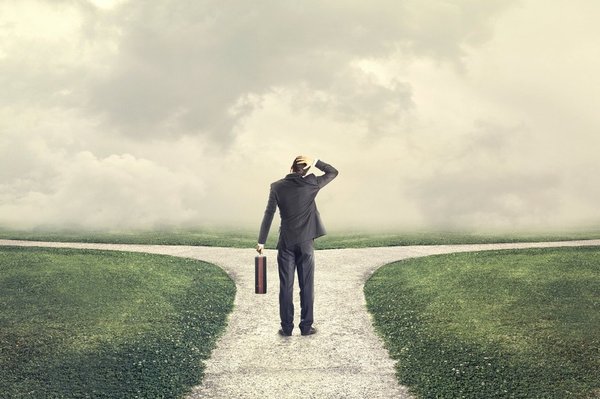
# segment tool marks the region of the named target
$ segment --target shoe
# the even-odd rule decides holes
[[[316,334],[317,331],[316,328],[312,327],[310,327],[310,329],[302,331],[301,330],[301,335],[304,336],[306,336]]]
[[[283,329],[279,329],[278,334],[281,336],[283,336],[287,337],[292,335],[292,334],[290,331],[289,333],[284,331]]]

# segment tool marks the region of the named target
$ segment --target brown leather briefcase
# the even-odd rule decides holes
[[[266,256],[262,255],[255,256],[255,294],[266,294],[267,290],[267,260]]]

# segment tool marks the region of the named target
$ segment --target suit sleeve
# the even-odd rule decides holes
[[[275,191],[271,188],[267,205],[264,214],[260,229],[258,240],[258,243],[262,244],[266,243],[266,242],[275,212],[277,207],[277,203]]]
[[[332,166],[320,160],[318,160],[315,165],[318,169],[324,172],[324,175],[317,177],[317,182],[320,189],[332,181],[338,175],[338,171]]]

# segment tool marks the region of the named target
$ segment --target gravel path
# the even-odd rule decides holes
[[[387,247],[377,248],[327,250],[316,251],[315,292],[315,324],[319,334],[302,338],[296,328],[292,337],[281,337],[276,333],[279,327],[278,308],[278,280],[275,250],[265,250],[268,260],[268,294],[254,295],[254,249],[180,246],[71,243],[58,243],[0,240],[0,245],[60,247],[129,251],[171,255],[203,260],[221,266],[232,278],[238,286],[234,309],[230,316],[227,329],[207,363],[203,385],[195,388],[188,398],[361,398],[410,398],[406,388],[398,385],[395,375],[394,364],[372,327],[370,315],[366,311],[363,289],[364,281],[380,266],[401,259],[447,253],[502,249],[569,246],[599,246],[600,240],[531,243]]]

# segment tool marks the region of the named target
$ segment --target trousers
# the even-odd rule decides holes
[[[294,327],[294,308],[293,299],[294,279],[295,271],[297,271],[300,293],[301,316],[299,326],[301,331],[308,331],[311,327],[313,323],[314,287],[314,266],[315,268],[313,239],[287,247],[282,247],[278,248],[278,254],[277,258],[280,282],[279,302],[281,325],[283,331],[287,333],[291,333]]]

